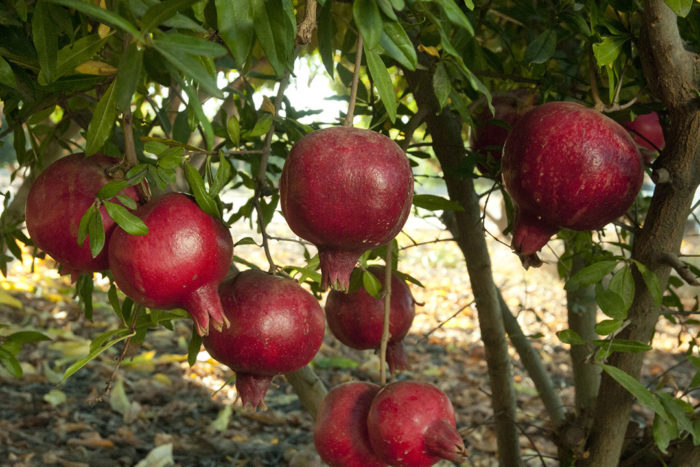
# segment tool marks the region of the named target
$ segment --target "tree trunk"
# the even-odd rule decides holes
[[[419,107],[428,110],[426,120],[434,151],[440,163],[450,198],[460,203],[464,210],[455,213],[459,234],[456,240],[465,257],[468,272],[476,302],[480,328],[485,351],[491,388],[491,401],[494,412],[500,466],[518,466],[521,462],[516,422],[515,397],[512,382],[511,366],[497,289],[493,281],[490,259],[487,248],[478,201],[471,176],[460,174],[459,168],[465,159],[460,120],[446,109],[440,110],[431,85],[431,74],[427,72],[407,72],[406,76]]]
[[[669,180],[662,184],[657,184],[643,228],[635,240],[631,256],[644,264],[658,277],[661,287],[665,289],[671,268],[661,260],[664,253],[677,254],[683,237],[683,230],[700,178],[700,107],[695,89],[700,88],[700,61],[698,56],[685,50],[678,28],[676,16],[663,0],[646,0],[644,4],[642,34],[640,46],[644,71],[650,88],[665,103],[672,124],[666,136],[667,146],[653,166],[657,174],[663,171]],[[634,397],[605,373],[601,380],[600,394],[605,396],[598,398],[589,446],[590,454],[584,465],[597,466],[617,466]],[[638,272],[634,271],[636,294],[628,316],[630,323],[618,337],[650,343],[658,316],[658,309]],[[635,353],[614,353],[608,363],[639,379],[644,355]]]

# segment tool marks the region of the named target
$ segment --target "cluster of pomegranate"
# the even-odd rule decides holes
[[[413,467],[428,467],[443,459],[460,462],[466,458],[466,450],[463,441],[456,428],[456,421],[453,407],[448,397],[438,388],[431,384],[412,381],[399,381],[388,384],[382,388],[372,383],[358,382],[343,383],[329,391],[320,405],[314,427],[314,443],[321,458],[332,467],[380,467],[385,465]]]

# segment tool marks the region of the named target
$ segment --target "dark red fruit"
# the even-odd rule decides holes
[[[370,442],[376,457],[384,462],[393,466],[418,467],[429,467],[443,458],[457,463],[464,461],[466,450],[462,439],[456,429],[456,423],[453,406],[447,396],[439,389],[432,384],[410,381],[393,382],[381,389],[372,401],[367,419],[367,423]]]
[[[361,382],[348,382],[335,387],[328,392],[321,402],[319,407],[314,426],[314,442],[316,449],[322,460],[331,467],[383,467],[385,464],[377,459],[372,451],[369,439],[367,424],[367,418],[371,402],[380,389],[376,384]]]
[[[377,132],[356,128],[338,127],[315,131],[306,135],[294,145],[285,162],[280,183],[281,208],[289,226],[300,237],[316,245],[319,251],[323,289],[330,284],[333,288],[347,290],[351,273],[359,256],[366,250],[385,244],[394,238],[402,228],[409,214],[413,193],[413,178],[409,162],[402,150],[391,139]]]
[[[233,243],[230,233],[223,223],[203,211],[190,196],[179,193],[170,193],[152,200],[134,212],[148,227],[149,232],[142,236],[130,235],[120,228],[116,229],[109,246],[109,261],[115,282],[124,293],[138,303],[148,307],[167,309],[180,307],[186,309],[193,318],[198,333],[204,337],[212,328],[220,330],[227,322],[223,313],[217,289],[229,269],[233,252]]]
[[[502,165],[504,185],[516,204],[512,246],[526,267],[541,265],[536,253],[558,229],[586,230],[599,229],[624,214],[633,202],[642,184],[643,166],[639,152],[633,140],[623,127],[599,112],[571,102],[550,102],[530,110],[515,124],[506,140]]]
[[[362,287],[357,290],[348,294],[338,291],[331,291],[328,295],[325,306],[327,321],[330,329],[337,339],[349,347],[357,349],[375,349],[380,346],[384,317],[384,300],[375,298]],[[386,359],[391,372],[397,369],[406,369],[407,365],[403,341],[411,326],[415,314],[414,301],[409,288],[403,279],[394,274],[391,281],[390,318],[390,337],[387,347]],[[375,275],[383,286],[385,281],[385,267],[373,266],[368,270]]]
[[[54,258],[60,265],[61,272],[70,273],[74,281],[82,272],[90,274],[108,269],[107,249],[103,248],[102,252],[93,259],[89,246],[88,239],[78,246],[78,230],[81,218],[93,203],[97,194],[101,187],[112,180],[107,173],[108,169],[119,163],[119,159],[97,154],[86,159],[83,153],[68,155],[54,162],[41,173],[33,184],[28,195],[25,212],[27,229],[34,244]],[[107,245],[116,225],[106,212],[105,208],[101,206],[100,211]],[[128,196],[137,201],[139,196],[133,187],[127,187],[118,194]]]
[[[665,141],[662,127],[661,127],[658,115],[655,111],[650,113],[638,115],[633,121],[623,123],[623,126],[629,130],[634,140],[640,147],[647,160],[650,161],[655,153],[661,150],[665,147]]]
[[[228,366],[236,372],[236,386],[244,407],[249,403],[255,408],[261,403],[273,375],[296,371],[310,362],[320,347],[325,330],[323,310],[317,300],[294,280],[277,277],[258,270],[246,270],[220,284],[219,290],[224,312],[230,323],[229,327],[220,331],[214,329],[203,340],[204,346],[214,359]]]

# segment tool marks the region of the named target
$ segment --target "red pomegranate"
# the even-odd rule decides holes
[[[635,143],[623,127],[599,112],[571,102],[551,102],[534,108],[521,117],[512,129],[506,141],[502,163],[503,181],[516,206],[512,246],[526,267],[542,264],[536,254],[559,229],[585,230],[598,229],[622,215],[631,206],[641,186],[643,177],[643,163]]]
[[[646,159],[650,162],[654,154],[665,147],[665,141],[662,127],[661,127],[658,115],[655,111],[648,113],[639,115],[632,121],[623,123],[623,126],[628,129],[634,140],[640,147]]]
[[[363,287],[349,294],[338,291],[332,291],[328,294],[325,307],[327,321],[330,329],[337,339],[349,347],[357,349],[377,349],[380,345],[383,327],[384,315],[384,300],[375,298],[368,293]],[[409,288],[403,279],[393,273],[391,283],[390,314],[390,339],[387,346],[386,358],[390,371],[407,368],[406,358],[403,341],[412,323],[415,314],[413,298]],[[368,270],[375,275],[383,286],[385,281],[385,268],[380,266],[372,266]]]
[[[361,382],[348,382],[335,387],[328,392],[321,402],[315,421],[313,434],[315,447],[322,460],[331,467],[384,467],[384,463],[379,461],[373,454],[369,439],[367,424],[367,418],[371,402],[380,389],[376,384]]]
[[[381,389],[372,401],[367,418],[367,423],[370,442],[376,457],[382,461],[393,466],[418,467],[428,467],[443,459],[459,463],[465,460],[466,451],[463,441],[457,430],[453,406],[447,396],[438,388],[431,384],[412,381],[398,381],[390,384]]]
[[[151,200],[133,213],[144,221],[149,230],[148,234],[141,236],[130,235],[120,228],[116,229],[109,246],[109,262],[115,282],[124,293],[136,302],[148,307],[167,309],[181,307],[187,310],[194,320],[198,334],[205,336],[212,327],[219,330],[227,323],[217,291],[229,268],[233,252],[233,243],[230,233],[223,223],[203,211],[190,196],[180,193],[169,193]]]
[[[54,258],[60,265],[61,272],[70,273],[74,282],[81,273],[90,274],[108,269],[107,249],[103,248],[102,252],[93,258],[87,237],[82,245],[78,245],[78,228],[82,217],[95,200],[96,195],[103,186],[112,180],[107,173],[108,169],[119,163],[118,159],[98,154],[86,158],[82,152],[61,158],[48,167],[37,177],[28,194],[25,213],[27,230],[34,244]],[[105,208],[101,207],[100,212],[104,229],[106,246],[116,225],[107,214]],[[127,187],[119,193],[128,196],[137,201],[138,195],[135,187]]]
[[[409,161],[401,149],[388,137],[370,130],[345,127],[338,127],[314,131],[306,135],[295,144],[285,161],[280,183],[281,209],[292,231],[318,247],[322,276],[322,287],[326,288],[329,284],[336,289],[347,290],[351,273],[359,256],[368,249],[385,244],[394,238],[404,225],[411,207],[413,192],[413,179]]]
[[[231,324],[227,329],[213,330],[203,340],[204,346],[214,359],[226,365],[236,372],[236,386],[244,407],[249,403],[255,408],[261,403],[273,375],[296,371],[311,361],[320,347],[324,333],[324,317],[323,310],[315,297],[301,287],[296,281],[271,275],[257,270],[246,270],[220,284],[219,290],[224,312]]]

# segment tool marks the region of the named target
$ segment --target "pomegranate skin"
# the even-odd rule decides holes
[[[203,338],[203,344],[213,358],[236,372],[236,386],[244,407],[249,403],[255,408],[261,403],[268,386],[274,375],[296,371],[310,362],[320,348],[325,328],[323,310],[315,297],[301,287],[296,281],[279,277],[257,270],[246,270],[220,284],[219,293],[225,314],[231,325],[223,330],[213,330]]]
[[[632,138],[622,126],[595,110],[570,102],[550,102],[531,109],[516,122],[505,143],[502,164],[504,186],[517,206],[518,213],[513,229],[514,242],[513,247],[526,265],[532,260],[528,256],[535,254],[548,240],[554,229],[590,230],[600,228],[624,214],[634,201],[642,183],[643,175],[643,163],[639,152]],[[527,223],[519,222],[517,218],[526,219]]]
[[[204,337],[212,328],[219,329],[228,324],[216,289],[227,273],[233,254],[233,243],[230,233],[223,223],[201,210],[192,198],[182,193],[169,193],[152,200],[134,212],[149,228],[148,234],[141,236],[130,235],[120,228],[116,228],[109,246],[109,262],[115,282],[124,293],[138,303],[148,307],[167,309],[181,307],[187,310],[194,320],[197,332]]]
[[[372,297],[363,287],[349,294],[338,291],[330,291],[325,304],[326,318],[330,329],[336,338],[349,347],[362,350],[379,348],[383,329],[384,311],[384,300]],[[397,369],[407,369],[407,364],[403,341],[410,328],[415,315],[414,301],[410,290],[405,281],[393,273],[391,283],[390,318],[389,330],[390,337],[387,347],[387,353],[386,357],[391,374]],[[383,286],[385,282],[385,268],[381,266],[371,266],[368,270],[375,275]]]
[[[118,163],[118,159],[99,154],[86,158],[82,152],[61,158],[49,166],[37,177],[28,194],[25,213],[27,230],[34,244],[55,259],[60,265],[60,270],[71,274],[74,282],[81,273],[90,274],[108,269],[107,247],[93,259],[87,237],[81,246],[77,242],[80,220],[93,202],[101,187],[112,180],[105,171]],[[105,245],[108,245],[116,224],[107,214],[105,207],[100,207],[100,213],[105,233]],[[127,187],[119,193],[138,201],[138,193],[134,187]],[[114,197],[111,202],[119,202]]]
[[[646,159],[648,154],[650,161],[652,155],[665,147],[665,141],[662,127],[661,127],[658,115],[655,111],[650,113],[638,115],[633,121],[623,123],[623,126],[629,130],[634,140],[640,147]]]
[[[447,396],[434,385],[412,381],[398,381],[385,386],[373,399],[367,418],[367,423],[370,442],[376,457],[382,461],[393,466],[416,467],[428,467],[436,463],[442,458],[458,463],[464,460],[466,453],[463,441],[456,429],[456,423],[453,406]]]
[[[335,387],[328,392],[321,402],[315,421],[313,434],[315,447],[322,460],[331,467],[382,467],[386,465],[375,457],[370,444],[367,426],[367,418],[371,402],[380,389],[376,384],[363,382],[348,382]]]
[[[316,245],[318,249],[322,274],[322,285],[324,289],[330,284],[334,289],[347,290],[351,273],[359,256],[366,250],[385,244],[394,238],[405,224],[411,208],[413,192],[413,177],[408,159],[396,143],[382,134],[369,130],[344,127],[334,127],[315,131],[306,135],[295,144],[285,161],[280,182],[281,209],[291,230],[304,239]]]

